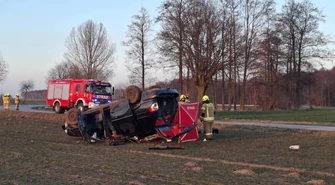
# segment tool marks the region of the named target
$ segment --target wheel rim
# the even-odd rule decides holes
[[[56,103],[55,107],[55,111],[58,112],[60,109],[59,103]]]

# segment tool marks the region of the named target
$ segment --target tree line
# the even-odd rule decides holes
[[[174,86],[180,93],[191,92],[195,101],[201,101],[201,97],[205,94],[211,94],[211,100],[215,103],[227,104],[227,110],[236,109],[237,103],[243,111],[246,104],[259,105],[263,110],[286,109],[297,109],[303,104],[331,106],[335,104],[333,96],[333,83],[331,77],[334,71],[322,68],[317,70],[318,66],[322,66],[333,58],[332,52],[328,47],[332,40],[318,29],[320,24],[325,21],[325,16],[321,10],[308,0],[301,1],[289,0],[277,12],[274,0],[164,0],[159,4],[157,17],[151,17],[143,6],[138,13],[133,16],[128,28],[125,39],[122,43],[126,48],[127,59],[124,63],[130,72],[129,77],[131,83],[139,86],[143,89],[147,88],[154,78],[149,71],[160,68],[173,73],[176,78],[166,82],[156,82],[156,84]],[[104,80],[108,80],[114,76],[113,67],[115,63],[115,46],[107,36],[107,31],[103,24],[88,20],[72,30],[66,42],[67,51],[64,56],[64,60],[50,69],[46,80],[61,78],[90,78]],[[161,26],[159,30],[152,29],[157,25]]]

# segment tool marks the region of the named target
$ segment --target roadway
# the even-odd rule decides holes
[[[19,107],[19,111],[26,112],[39,112],[50,113],[54,113],[52,110],[51,112],[52,108],[45,105],[20,105]],[[15,105],[10,105],[10,110],[15,110]],[[4,110],[3,106],[1,106],[0,110]],[[36,109],[39,108],[41,109]]]
[[[293,129],[306,130],[327,131],[335,131],[335,126],[323,126],[318,125],[290,124],[271,123],[261,122],[263,123],[255,122],[245,122],[231,121],[233,122],[227,121],[223,121],[217,120],[216,119],[215,124],[220,124],[239,125],[254,126],[271,127],[276,128]],[[36,112],[53,113],[52,108],[45,105],[20,105],[19,110],[25,112]],[[15,110],[15,105],[11,105],[9,110]],[[0,110],[3,110],[3,106],[1,106]],[[40,108],[38,109],[35,108]]]

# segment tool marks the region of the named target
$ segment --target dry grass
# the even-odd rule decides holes
[[[331,132],[304,131],[246,126],[216,125],[221,131],[215,135],[215,140],[208,142],[199,141],[184,143],[173,142],[169,145],[184,146],[185,150],[149,150],[149,147],[159,143],[155,141],[139,144],[133,143],[117,146],[110,146],[102,142],[89,145],[81,139],[67,136],[60,127],[64,121],[63,115],[36,113],[25,113],[0,111],[0,184],[123,184],[127,185],[178,184],[274,184],[335,184],[335,149],[335,134]],[[300,144],[300,150],[294,151],[287,149],[292,144]]]

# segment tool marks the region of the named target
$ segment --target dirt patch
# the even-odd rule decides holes
[[[196,163],[194,162],[188,162],[187,161],[186,166],[192,167],[196,166]]]
[[[197,166],[196,162],[189,161],[191,162],[187,162],[185,165],[188,167],[191,167],[191,169],[193,172],[197,172],[197,173],[202,171],[202,168],[198,166]],[[186,172],[186,169],[185,170]]]
[[[237,170],[232,173],[240,175],[252,176],[256,176],[256,173],[251,170],[247,169],[240,169],[242,170]]]
[[[300,174],[296,172],[292,172],[287,175],[290,177],[292,177],[297,179],[300,178]]]
[[[324,180],[313,180],[315,179],[312,180],[308,182],[307,183],[307,184],[316,185],[325,185],[326,184]]]
[[[200,167],[193,167],[190,169],[194,172],[201,172],[202,170],[202,168]]]

